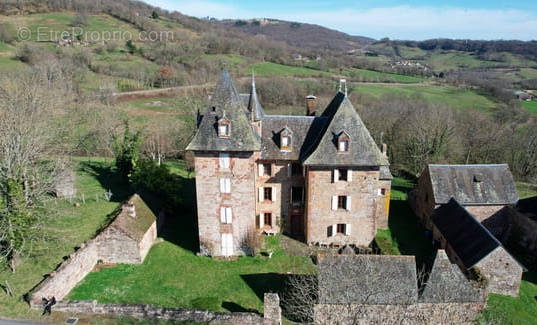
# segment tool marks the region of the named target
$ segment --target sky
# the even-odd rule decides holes
[[[387,0],[340,1],[326,0],[272,0],[268,1],[226,0],[144,0],[146,2],[164,9],[175,10],[187,15],[199,17],[214,17],[220,19],[272,18],[320,25],[354,35],[366,36],[378,39],[385,37],[393,39],[418,40],[437,38],[478,39],[506,39],[537,40],[537,1],[469,0],[453,0],[449,1],[441,0],[428,1],[418,0],[403,1]]]

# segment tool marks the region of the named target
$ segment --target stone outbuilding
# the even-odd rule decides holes
[[[136,194],[123,204],[116,217],[104,231],[97,237],[99,240],[100,259],[105,262],[137,264],[142,263],[153,244],[157,236],[156,221],[156,217],[144,201]]]
[[[430,164],[425,168],[420,177],[416,188],[411,192],[410,199],[411,206],[426,228],[432,229],[431,217],[435,209],[448,203],[453,197],[481,222],[504,207],[510,205],[515,205],[519,199],[513,177],[507,164],[479,165],[440,165]]]
[[[141,198],[136,194],[124,203],[116,212],[116,217],[96,237],[81,245],[79,249],[73,253],[54,271],[27,294],[30,305],[35,308],[42,308],[42,298],[54,297],[59,301],[65,298],[76,285],[100,263],[113,264],[121,263],[134,264],[142,263],[154,242],[157,236],[156,217]]]
[[[76,196],[76,175],[74,171],[70,168],[64,167],[56,177],[53,184],[53,191],[55,196],[59,198],[72,198]]]
[[[481,282],[487,293],[495,293],[504,295],[517,296],[522,275],[525,269],[479,221],[464,207],[458,203],[454,198],[447,203],[436,209],[432,217],[433,229],[433,236],[445,250],[451,261],[457,264],[468,277],[477,279],[482,278],[487,279]]]
[[[481,222],[502,244],[512,254],[530,270],[537,270],[537,197],[520,200],[515,207],[506,206],[493,215]]]
[[[415,256],[358,255],[318,256],[319,273],[318,280],[318,301],[314,308],[314,324],[320,324],[429,324],[471,324],[484,304],[484,297],[464,277],[456,265],[452,265],[443,254],[439,253],[422,295],[419,294],[418,280],[428,279],[417,273]]]

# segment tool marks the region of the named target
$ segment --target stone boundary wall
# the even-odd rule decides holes
[[[322,325],[327,324],[339,325],[348,324],[364,325],[369,324],[418,325],[455,324],[472,324],[477,316],[484,306],[484,303],[416,303],[418,304],[400,305],[341,305],[319,304],[314,306],[314,324]]]
[[[86,275],[92,271],[99,259],[99,244],[95,238],[82,245],[80,249],[70,255],[68,259],[63,262],[56,270],[52,272],[39,284],[33,289],[29,295],[29,302],[31,307],[36,308],[42,308],[41,301],[44,297],[49,298],[54,296],[58,300],[63,299]]]
[[[40,283],[30,291],[27,297],[29,303],[32,308],[42,308],[42,298],[48,298],[55,297],[57,301],[64,299],[75,286],[88,274],[94,269],[98,262],[111,263],[126,263],[120,251],[113,255],[105,252],[118,250],[109,245],[116,245],[121,242],[109,240],[110,231],[118,232],[109,225],[94,238],[85,243],[83,243],[79,249],[73,253],[64,261]],[[142,238],[141,242],[134,245],[139,250],[136,254],[141,254],[143,260],[156,239],[156,222],[153,222]],[[136,263],[141,263],[138,258],[129,262]]]
[[[277,311],[268,317],[254,313],[242,312],[226,313],[228,312],[213,312],[205,310],[176,308],[158,307],[142,304],[129,305],[117,304],[99,304],[95,301],[61,301],[54,306],[52,310],[63,312],[86,314],[102,314],[118,316],[125,316],[140,319],[155,319],[181,321],[186,321],[207,324],[224,324],[247,325],[281,325],[281,314]],[[274,293],[275,297],[270,297],[272,302],[280,299]]]

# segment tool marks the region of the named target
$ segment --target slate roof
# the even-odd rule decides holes
[[[426,284],[420,297],[420,301],[426,303],[448,303],[479,302],[483,300],[483,296],[470,282],[464,275],[456,264],[452,264],[449,260],[444,250],[438,250],[437,254]]]
[[[234,84],[228,71],[223,70],[217,83],[215,92],[211,99],[210,104],[207,110],[203,115],[196,134],[188,146],[186,150],[195,151],[259,151],[261,148],[261,141],[252,128],[243,101]],[[229,138],[219,138],[217,132],[217,122],[224,115],[224,111],[226,116],[231,122],[231,133]]]
[[[379,179],[382,180],[392,180],[393,178],[393,177],[389,168],[389,166],[380,166],[380,174]]]
[[[211,102],[207,111],[201,116],[197,132],[186,149],[192,151],[261,151],[261,159],[300,161],[305,165],[334,166],[389,166],[388,160],[380,151],[346,95],[339,92],[325,110],[321,116],[304,116],[266,115],[258,98],[253,78],[250,94],[239,94],[228,72],[224,70],[221,75]],[[218,138],[217,133],[217,120],[223,116],[224,112],[226,117],[231,121],[231,136],[227,138]],[[349,152],[343,153],[337,153],[337,144],[334,136],[346,131],[350,138]],[[286,128],[292,132],[292,151],[280,151],[280,132]],[[256,134],[250,123],[252,121],[261,121],[261,135]],[[381,168],[381,179],[393,179],[388,168]]]
[[[462,262],[464,266],[468,269],[472,267],[501,245],[499,241],[471,214],[454,199],[451,199],[448,203],[437,208],[432,216],[432,220],[435,226],[453,249]]]
[[[128,215],[126,211],[120,210],[117,216],[111,223],[109,227],[112,227],[118,229],[124,233],[129,237],[139,242],[143,237],[152,224],[156,221],[156,217],[151,210],[139,196],[135,194],[127,201],[134,204],[135,208],[136,218],[133,218]]]
[[[353,255],[342,255],[338,256],[318,257],[319,277],[319,304],[346,304],[350,303],[361,304],[403,304],[417,302],[417,280],[415,260],[414,256]]]
[[[428,169],[432,184],[435,202],[437,204],[446,204],[453,196],[460,204],[467,205],[495,205],[514,204],[518,201],[518,197],[513,177],[507,164],[490,165],[438,165],[430,164]]]
[[[533,197],[519,200],[516,206],[517,211],[518,211],[537,221],[537,196]]]
[[[310,149],[310,153],[303,163],[304,165],[315,166],[386,166],[390,164],[381,152],[348,98],[345,94],[339,92],[321,115],[329,120]],[[350,138],[349,151],[344,153],[337,152],[337,138],[342,132],[346,132]]]
[[[251,91],[250,92],[247,108],[252,120],[257,121],[261,120],[264,116],[265,115],[264,110],[258,99],[255,83],[255,81],[252,77]]]
[[[313,143],[326,123],[327,117],[299,116],[266,115],[262,120],[262,148],[261,159],[290,160],[301,160],[305,157],[307,153],[306,149],[310,147]],[[285,127],[292,131],[292,150],[288,152],[280,151],[280,133]]]

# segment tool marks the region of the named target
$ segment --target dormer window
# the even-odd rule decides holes
[[[292,151],[292,132],[287,127],[283,130],[281,131],[280,138],[280,147],[281,151]]]
[[[226,117],[224,112],[223,116],[218,121],[218,136],[221,138],[226,138],[230,136],[231,126],[231,122]]]
[[[350,142],[350,138],[346,132],[344,131],[339,135],[337,143],[338,148],[338,152],[348,152],[349,150]]]

